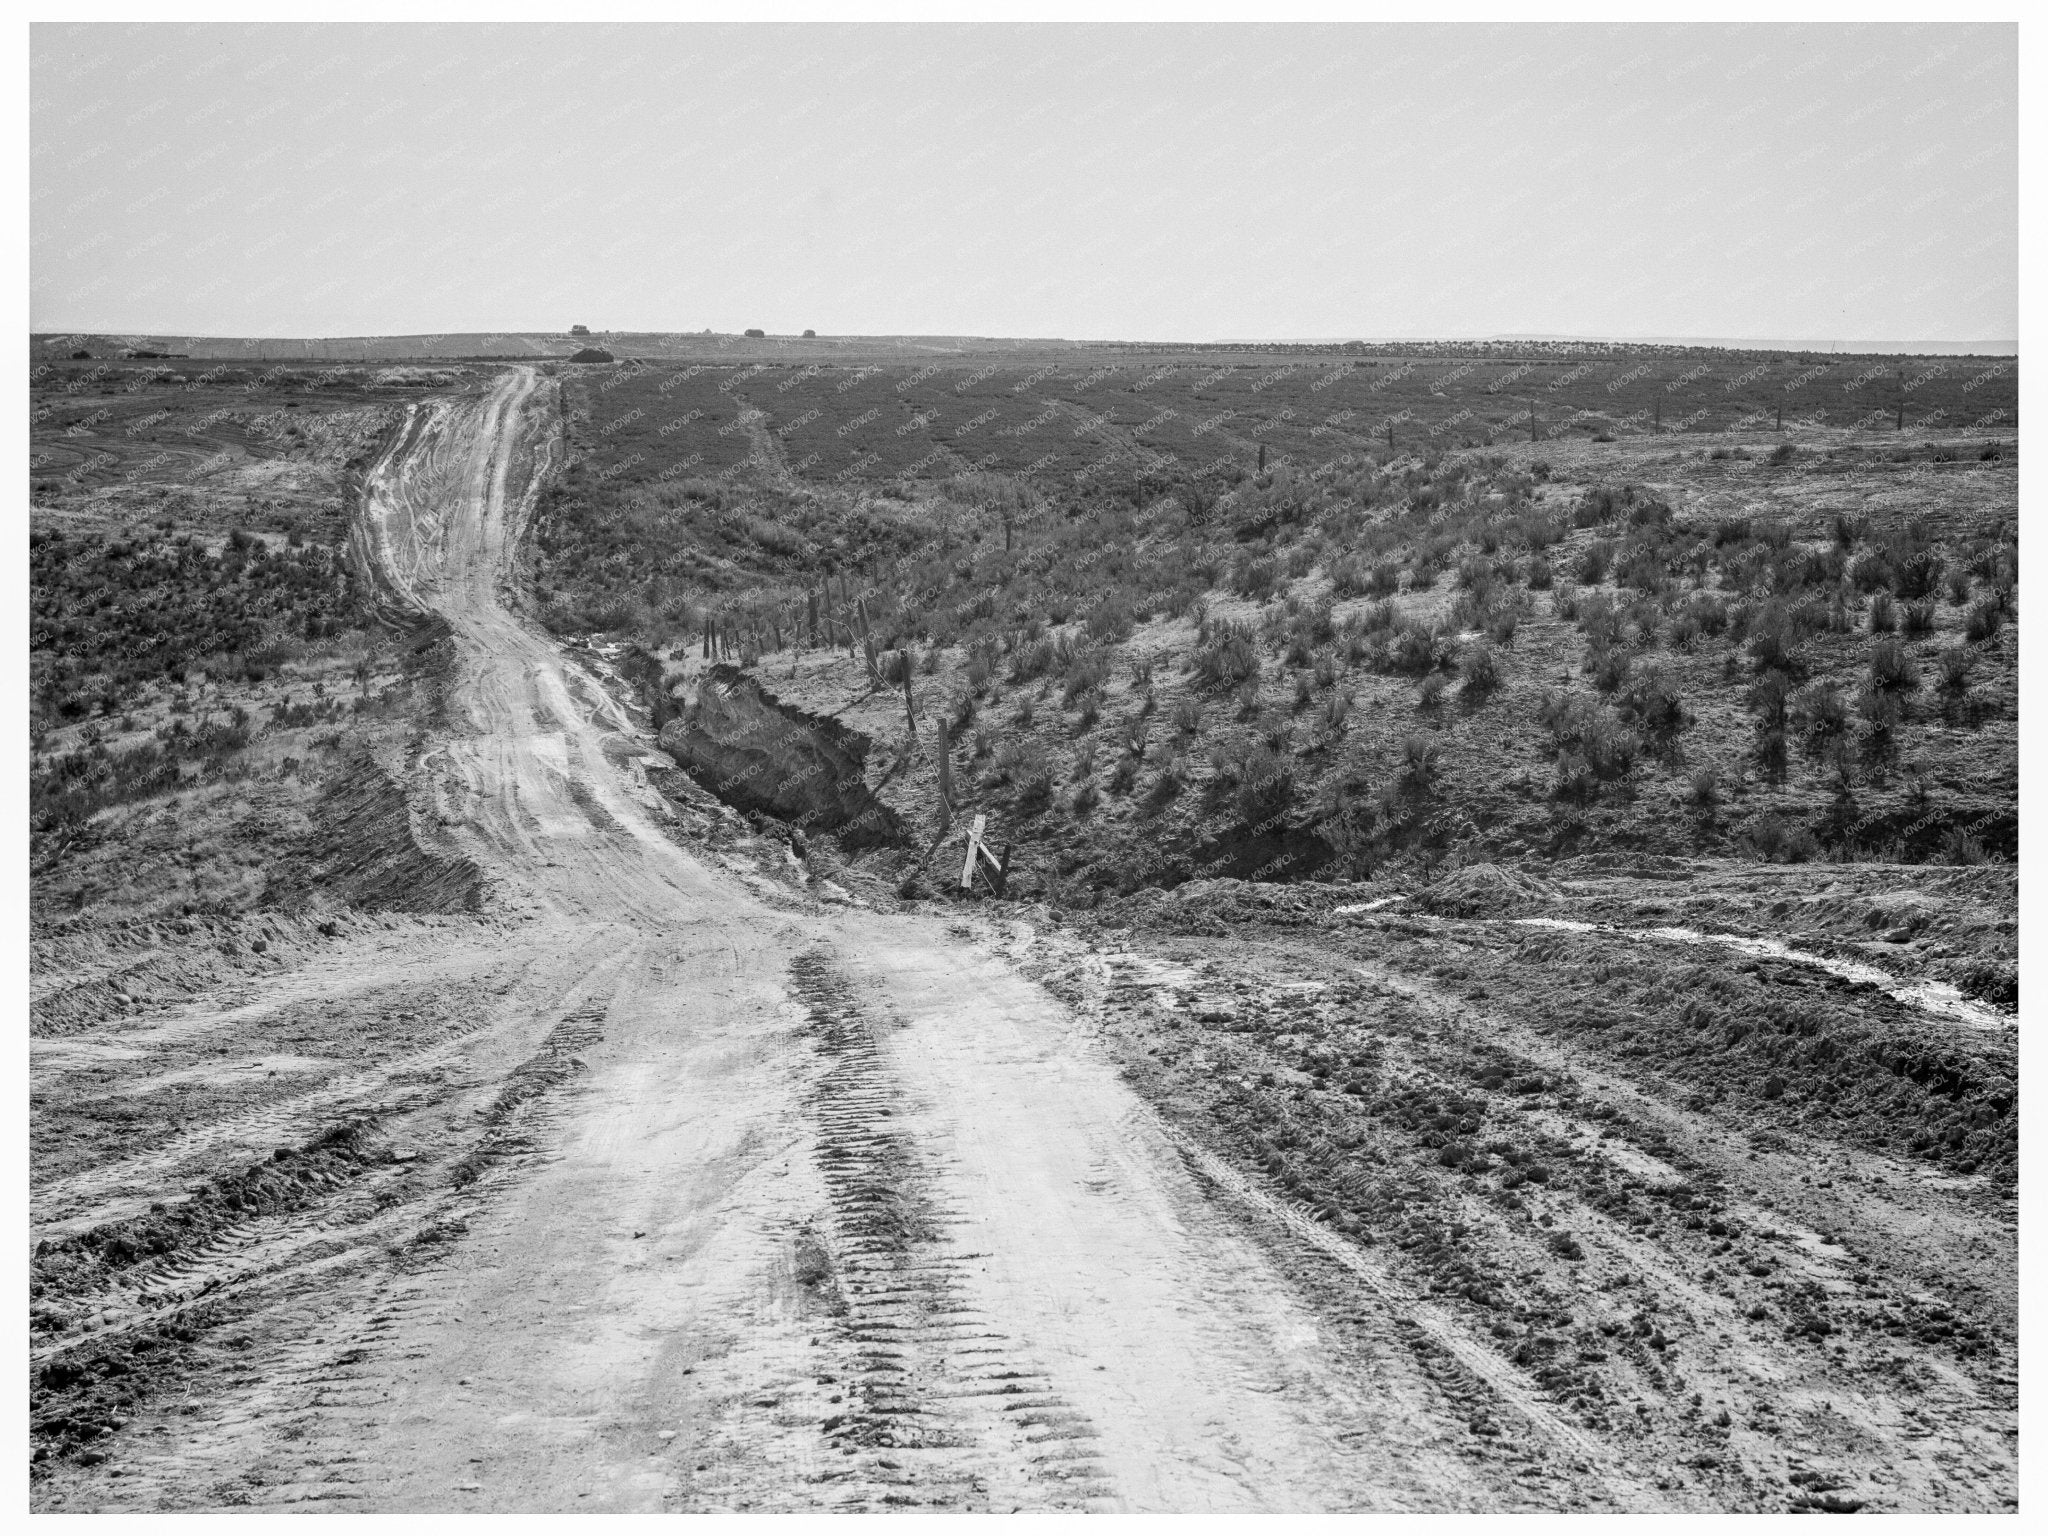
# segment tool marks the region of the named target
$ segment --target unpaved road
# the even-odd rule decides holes
[[[1288,1277],[1291,1234],[1202,1177],[1071,1011],[943,922],[819,900],[696,846],[647,774],[647,737],[594,678],[514,612],[517,545],[558,439],[553,384],[517,369],[484,395],[422,404],[370,478],[360,533],[397,601],[446,618],[458,653],[444,711],[412,770],[421,840],[482,867],[491,888],[486,918],[442,924],[391,921],[342,934],[266,989],[216,997],[51,1048],[36,1070],[57,1078],[235,1029],[253,1030],[242,1072],[313,1071],[263,1034],[267,1021],[323,1008],[420,1029],[418,1048],[240,1118],[196,1124],[178,1144],[39,1181],[39,1232],[79,1231],[142,1209],[205,1170],[310,1133],[346,1105],[370,1115],[397,1155],[278,1219],[251,1219],[172,1267],[110,1288],[99,1311],[39,1356],[51,1360],[207,1298],[231,1305],[237,1354],[145,1405],[83,1465],[67,1461],[37,1483],[39,1508],[315,1504],[372,1511],[892,1507],[1292,1510],[1661,1503],[1663,1496],[1528,1400],[1493,1405],[1551,1480],[1542,1492],[1474,1472],[1452,1450],[1465,1425],[1397,1348],[1333,1330]],[[1390,1339],[1389,1299],[1361,1289],[1356,1303]]]

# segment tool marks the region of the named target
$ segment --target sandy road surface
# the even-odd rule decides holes
[[[225,1242],[187,1275],[247,1296],[243,1365],[138,1418],[93,1473],[69,1468],[43,1485],[73,1508],[315,1503],[361,1509],[643,1509],[940,1506],[1253,1509],[1491,1507],[1520,1500],[1455,1461],[1452,1426],[1404,1356],[1335,1337],[1284,1276],[1286,1241],[1199,1178],[1067,1009],[940,922],[773,896],[688,848],[642,768],[645,740],[600,685],[506,606],[511,559],[557,439],[553,384],[522,368],[481,396],[421,404],[371,476],[359,533],[397,600],[446,617],[461,657],[448,712],[418,761],[433,813],[421,830],[482,865],[493,885],[488,927],[384,933],[300,971],[291,986],[358,1000],[451,987],[448,1059],[467,1095],[392,1100],[392,1070],[364,1089],[405,1159],[351,1204]],[[78,1174],[42,1199],[49,1221],[90,1222],[176,1185],[174,1156]],[[1658,1496],[1557,1442],[1554,1465],[1587,1496],[1642,1506]],[[439,1152],[473,1143],[466,1174],[441,1186],[418,1177]],[[246,1137],[256,1149],[290,1129],[290,1099]],[[106,1328],[170,1293],[110,1298]],[[156,1035],[207,1028],[204,998]]]

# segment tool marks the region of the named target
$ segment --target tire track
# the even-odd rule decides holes
[[[793,991],[808,1015],[815,1045],[827,1064],[816,1095],[817,1157],[829,1195],[823,1237],[800,1276],[835,1312],[837,1339],[857,1374],[846,1386],[846,1405],[817,1426],[826,1444],[849,1460],[831,1479],[844,1485],[838,1508],[967,1507],[1098,1507],[1115,1498],[1092,1446],[1097,1429],[986,1315],[971,1303],[962,1276],[977,1257],[947,1240],[958,1215],[941,1207],[929,1158],[896,1123],[905,1105],[882,1060],[872,1026],[825,955],[811,954],[792,964]]]

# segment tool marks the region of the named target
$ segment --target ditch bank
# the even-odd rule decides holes
[[[660,730],[659,746],[702,786],[737,811],[770,816],[799,828],[833,833],[848,850],[902,845],[907,839],[898,816],[878,799],[865,780],[869,738],[835,721],[782,703],[737,667],[720,663],[702,675],[694,700]]]

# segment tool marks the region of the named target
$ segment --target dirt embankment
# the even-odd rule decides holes
[[[695,701],[660,732],[660,745],[707,788],[740,810],[773,816],[797,826],[832,832],[849,849],[894,845],[905,836],[896,814],[878,800],[865,781],[868,738],[831,720],[783,704],[738,668],[719,664],[701,679]]]

